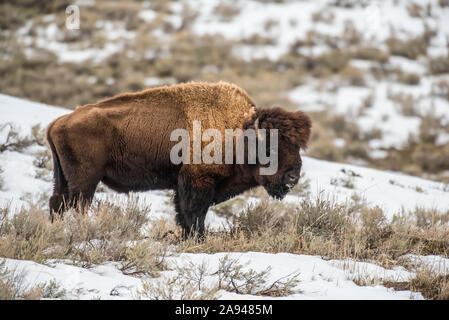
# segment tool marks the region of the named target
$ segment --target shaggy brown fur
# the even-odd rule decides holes
[[[301,163],[298,149],[306,147],[310,134],[311,121],[309,117],[300,111],[292,113],[279,109],[258,109],[245,91],[234,85],[221,82],[217,83],[189,83],[150,89],[141,92],[123,94],[78,108],[72,113],[56,119],[47,127],[47,138],[53,155],[55,184],[53,196],[49,199],[52,219],[55,212],[61,214],[69,207],[89,204],[100,181],[118,192],[141,191],[153,189],[174,189],[177,220],[187,235],[192,229],[202,235],[204,231],[204,221],[209,205],[221,202],[257,185],[263,185],[272,196],[281,198],[290,190],[286,185],[298,182]],[[268,129],[276,128],[280,131],[279,170],[274,176],[259,176],[259,164],[224,165],[188,164],[174,165],[170,160],[170,150],[177,142],[170,141],[170,134],[174,129],[183,128],[190,132],[192,138],[192,122],[200,119],[203,131],[208,128],[218,129],[224,135],[224,129],[249,128],[258,123],[260,128]]]

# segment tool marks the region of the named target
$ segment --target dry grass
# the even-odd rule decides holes
[[[233,227],[227,231],[209,233],[204,242],[198,243],[192,240],[188,240],[180,244],[179,250],[183,252],[204,252],[211,253],[227,251],[289,252],[293,253],[318,255],[336,259],[352,258],[358,260],[376,261],[382,265],[389,267],[401,256],[408,253],[423,254],[437,254],[448,257],[449,251],[449,231],[446,224],[434,222],[447,220],[449,213],[439,213],[422,209],[398,216],[391,222],[387,221],[381,209],[377,207],[369,208],[357,196],[345,205],[336,204],[323,199],[305,200],[296,205],[277,202],[262,201],[259,205],[251,206],[242,212],[238,217],[234,217]],[[434,223],[423,228],[422,216],[431,215]]]
[[[449,275],[442,275],[435,272],[427,268],[425,268],[417,272],[416,276],[408,281],[401,282],[389,281],[384,281],[383,284],[384,286],[398,290],[409,290],[415,292],[420,292],[426,299],[439,300],[449,300]]]
[[[358,86],[362,87],[365,86],[364,72],[361,70],[355,67],[347,65],[340,73],[342,80],[346,82],[347,85],[354,86]]]
[[[320,11],[314,12],[312,15],[312,21],[315,23],[321,22],[327,24],[331,24],[334,20],[335,16],[333,12],[328,10],[322,11],[321,9]]]
[[[400,93],[395,95],[391,95],[391,99],[397,106],[402,114],[407,117],[415,116],[419,115],[417,106],[416,105],[418,101],[417,99],[412,96],[413,95]]]
[[[137,292],[138,297],[139,299],[162,300],[217,300],[216,291],[203,288],[202,290],[198,291],[197,287],[193,283],[179,281],[178,277],[174,277],[172,278],[167,278],[150,282],[151,281],[142,281],[142,289]]]
[[[49,259],[65,259],[76,265],[87,268],[109,261],[120,261],[120,269],[125,274],[138,276],[145,275],[152,277],[158,276],[158,272],[169,268],[165,258],[172,252],[205,253],[257,251],[270,253],[287,252],[297,254],[319,255],[326,259],[350,259],[373,262],[387,268],[403,264],[401,259],[405,254],[449,256],[449,212],[441,212],[419,208],[412,211],[398,213],[390,222],[379,207],[369,207],[355,194],[346,204],[340,204],[320,198],[313,200],[307,198],[295,204],[272,201],[263,196],[259,204],[247,206],[238,216],[232,216],[232,222],[224,231],[208,232],[204,240],[199,242],[194,238],[182,241],[179,229],[165,220],[153,221],[149,229],[145,228],[148,222],[146,211],[138,208],[134,202],[122,209],[107,203],[97,204],[88,216],[69,212],[64,219],[51,224],[46,214],[34,207],[22,211],[10,218],[8,208],[3,208],[0,215],[0,256],[14,259],[31,260],[44,263]],[[237,293],[276,296],[291,295],[295,290],[298,274],[272,282],[268,281],[269,270],[257,272],[229,259],[221,262],[219,270],[210,270],[206,266],[196,265],[175,266],[176,277],[158,281],[148,280],[143,284],[142,298],[161,299],[214,299],[219,289]],[[228,215],[242,209],[239,203],[228,207]],[[214,275],[220,280],[212,286],[205,279]],[[253,196],[259,197],[262,190],[252,190]],[[346,176],[356,178],[358,173],[346,172]],[[307,182],[300,192],[307,192]],[[57,290],[49,290],[54,293],[48,295],[57,295]],[[447,281],[438,280],[443,286]],[[437,290],[445,292],[444,286]],[[424,286],[416,283],[416,288]]]
[[[391,38],[387,40],[387,44],[389,48],[391,55],[395,55],[405,57],[413,60],[417,58],[421,55],[426,55],[429,42],[429,38],[430,34],[428,35],[427,33],[423,35],[409,40],[400,40],[396,38]]]
[[[164,269],[164,261],[169,248],[164,244],[153,240],[153,236],[145,234],[144,225],[148,223],[147,210],[138,208],[137,202],[131,202],[123,209],[108,203],[99,203],[93,207],[90,214],[82,215],[72,210],[62,218],[51,224],[47,213],[36,207],[25,209],[11,217],[7,207],[0,210],[0,256],[13,259],[28,260],[44,263],[49,259],[70,259],[73,264],[88,268],[94,265],[110,261],[121,262],[121,270],[124,274],[135,275],[146,275],[155,276],[159,270]]]
[[[236,7],[235,3],[223,1],[216,5],[214,9],[213,10],[213,14],[217,15],[219,16],[221,21],[228,22],[232,20],[236,15],[238,15],[240,11],[238,7]]]
[[[32,286],[25,284],[26,271],[16,269],[12,270],[8,269],[5,264],[5,260],[0,260],[0,300],[39,300],[44,298],[47,299],[55,299],[62,298],[66,295],[66,291],[60,288],[60,284],[55,281],[51,281],[47,283],[43,283]]]
[[[374,47],[370,47],[363,46],[355,48],[351,54],[351,57],[355,59],[368,60],[375,61],[381,63],[386,63],[389,59],[389,53]]]
[[[196,253],[237,252],[253,251],[273,253],[284,252],[299,254],[319,255],[327,259],[351,259],[372,262],[387,268],[403,264],[402,257],[408,254],[449,256],[449,212],[441,212],[419,208],[412,211],[399,213],[390,221],[385,217],[381,207],[369,207],[356,195],[346,204],[336,204],[331,201],[319,199],[302,201],[296,205],[277,202],[262,201],[259,205],[251,206],[235,217],[231,229],[219,232],[210,232],[203,242],[188,240],[179,245],[178,251]],[[422,292],[426,298],[437,299],[447,297],[447,276],[421,272],[409,283],[409,290]],[[398,283],[384,284],[393,287]]]
[[[400,71],[398,72],[397,73],[397,81],[408,85],[418,85],[420,82],[420,75],[415,73],[408,73]]]
[[[437,140],[440,135],[448,132],[447,125],[443,122],[441,117],[437,116],[432,110],[425,114],[419,114],[415,106],[416,100],[409,96],[400,97],[399,105],[404,115],[411,116],[418,116],[421,120],[418,133],[409,136],[408,142],[399,149],[390,149],[386,158],[378,162],[379,167],[385,168],[391,170],[401,171],[410,174],[417,175],[448,183],[447,178],[444,174],[444,171],[449,169],[449,162],[447,161],[449,153],[449,143],[437,144]]]
[[[440,57],[436,58],[430,59],[429,66],[430,72],[435,75],[449,73],[449,57]]]

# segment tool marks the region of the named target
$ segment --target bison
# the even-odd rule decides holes
[[[135,93],[126,93],[91,104],[79,107],[73,112],[56,119],[47,128],[47,139],[52,152],[54,168],[54,191],[49,201],[51,219],[71,207],[81,207],[85,209],[90,205],[97,185],[100,181],[113,190],[123,193],[160,189],[173,189],[177,223],[182,227],[184,238],[195,232],[202,237],[204,233],[204,222],[209,206],[220,203],[256,186],[263,186],[269,195],[281,200],[298,181],[302,164],[299,151],[307,146],[311,128],[311,119],[301,111],[289,112],[281,108],[258,108],[244,90],[235,85],[222,82],[216,83],[190,82],[190,83],[154,88]],[[191,134],[193,121],[201,121],[202,130],[213,127],[223,133],[227,129],[278,129],[278,166],[276,174],[262,175],[259,169],[264,166],[260,161],[228,164],[215,164],[173,163],[170,158],[171,151],[177,142],[171,140],[171,132],[177,129],[184,129]],[[248,142],[243,138],[246,152]]]

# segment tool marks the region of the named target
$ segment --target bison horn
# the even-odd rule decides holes
[[[259,118],[257,118],[254,123],[254,125],[258,139],[260,140],[264,140],[264,136],[260,133],[259,128]]]

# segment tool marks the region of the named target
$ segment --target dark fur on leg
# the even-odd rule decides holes
[[[205,228],[204,224],[206,215],[213,198],[214,193],[214,189],[212,185],[202,186],[191,184],[192,180],[187,176],[181,176],[178,185],[178,191],[175,196],[175,207],[177,211],[176,222],[182,227],[184,239],[194,236],[199,240],[204,239]]]
[[[50,216],[51,222],[53,222],[55,218],[55,214],[56,214],[61,217],[66,208],[66,196],[55,193],[50,198],[49,202],[50,212]]]

